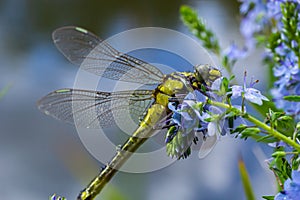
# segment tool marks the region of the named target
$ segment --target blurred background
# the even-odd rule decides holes
[[[223,48],[228,46],[232,41],[242,46],[243,40],[239,33],[239,4],[235,1],[208,0],[190,1],[167,0],[163,1],[117,0],[104,1],[100,0],[51,0],[0,0],[0,89],[9,86],[8,92],[0,99],[0,187],[1,199],[17,200],[22,199],[46,199],[54,193],[67,197],[68,200],[75,199],[78,194],[100,170],[102,164],[96,161],[87,151],[81,143],[74,127],[56,120],[41,113],[36,106],[37,100],[53,90],[72,86],[78,68],[69,63],[54,46],[51,37],[52,31],[62,26],[71,25],[81,26],[104,38],[132,28],[150,26],[170,28],[191,35],[179,19],[179,8],[183,3],[194,7],[207,22],[208,26],[215,32]],[[247,167],[258,199],[263,195],[272,195],[275,191],[265,160],[271,149],[263,149],[252,141],[244,141],[232,138],[226,138],[219,142],[211,154],[203,160],[197,159],[197,153],[185,160],[181,160],[168,167],[158,171],[144,174],[138,174],[118,173],[106,187],[98,199],[128,199],[132,200],[139,199],[151,200],[156,199],[174,200],[231,199],[244,199],[243,189],[236,162],[241,155],[244,159]],[[263,86],[266,78],[260,60],[260,50],[244,60],[237,63],[234,71],[240,81],[245,69],[256,78],[260,80]]]

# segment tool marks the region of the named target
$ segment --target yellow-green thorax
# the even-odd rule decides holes
[[[219,70],[208,65],[199,65],[194,67],[194,72],[175,72],[169,75],[165,75],[162,82],[155,90],[153,94],[155,99],[156,99],[156,103],[160,104],[166,107],[169,102],[169,97],[175,97],[179,94],[182,95],[187,94],[196,90],[200,90],[204,87],[205,88],[209,88],[215,80],[221,77],[221,73]]]

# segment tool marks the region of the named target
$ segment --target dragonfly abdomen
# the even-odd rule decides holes
[[[110,162],[100,173],[100,174],[91,181],[87,188],[82,191],[79,195],[77,199],[80,200],[93,200],[96,196],[102,189],[106,184],[122,166],[128,159],[147,139],[153,135],[154,131],[154,125],[160,121],[166,114],[166,107],[158,103],[154,103],[148,110],[146,115],[142,121],[141,121],[140,125],[130,138],[128,139]]]

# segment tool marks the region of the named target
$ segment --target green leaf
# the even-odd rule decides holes
[[[282,151],[277,151],[273,153],[272,156],[273,157],[277,157],[277,158],[281,157],[285,157],[286,156],[286,152]]]
[[[299,131],[300,127],[300,123],[299,121],[296,125],[296,129],[298,129]]]
[[[250,136],[255,135],[259,133],[260,133],[260,129],[256,127],[250,127],[245,129],[240,133],[245,136]]]
[[[267,114],[267,118],[266,123],[269,123],[271,126],[273,128],[287,136],[291,137],[295,131],[295,127],[296,125],[293,118],[292,117],[287,115],[283,112],[275,112],[271,110],[273,109],[269,109],[269,111]]]
[[[268,135],[264,136],[258,135],[256,139],[256,137],[251,137],[254,139],[258,142],[271,143],[278,141],[277,139],[272,136]]]
[[[250,103],[253,108],[260,114],[262,115],[260,116],[265,116],[265,114],[269,112],[269,109],[271,109],[275,111],[277,111],[278,110],[275,105],[273,101],[263,101],[263,105],[259,105],[252,103]],[[271,98],[267,97],[270,99],[273,99]]]
[[[223,77],[220,88],[219,93],[216,94],[224,95],[228,92],[229,92],[230,88],[229,90],[229,80],[225,77]]]
[[[296,102],[300,102],[300,96],[296,95],[291,95],[289,96],[284,96],[284,100]]]
[[[292,137],[295,130],[295,123],[293,118],[289,116],[281,116],[283,117],[279,117],[276,121],[276,129],[280,132],[284,134],[285,136],[289,136]]]
[[[242,159],[239,159],[238,164],[239,169],[240,173],[240,174],[242,181],[244,187],[245,193],[247,200],[255,200],[255,196],[252,188],[249,176],[244,162]]]
[[[294,170],[298,170],[300,165],[300,158],[298,154],[296,154],[292,157],[291,161],[292,159],[292,169]]]
[[[267,200],[274,200],[275,197],[273,196],[263,196],[261,197]]]
[[[291,174],[292,168],[288,161],[285,157],[278,156],[273,158],[275,159],[269,165],[270,169],[272,170],[276,177],[277,183],[278,181],[278,186],[282,186],[285,181],[289,178],[291,178]],[[274,150],[276,151],[275,152],[279,151],[280,152],[284,151],[284,148],[282,147]],[[279,188],[279,190],[282,190],[284,188]]]
[[[240,133],[248,127],[247,125],[243,124],[240,125],[230,132],[233,133]]]

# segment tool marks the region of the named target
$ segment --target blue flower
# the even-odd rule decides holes
[[[268,0],[266,4],[267,8],[267,13],[269,17],[273,17],[274,19],[278,21],[281,17],[282,15],[280,5],[283,1],[279,0]]]
[[[185,98],[182,103],[177,105],[177,103],[171,102],[168,105],[169,109],[173,112],[172,116],[170,120],[170,124],[175,124],[178,128],[183,130],[181,131],[186,134],[193,132],[200,132],[204,133],[204,137],[208,137],[224,135],[222,127],[223,129],[224,120],[222,117],[224,112],[220,109],[216,107],[208,105],[204,105],[201,109],[198,104],[206,101],[206,97],[198,91],[194,91],[193,93],[189,93]],[[168,142],[170,138],[167,138],[166,142]]]
[[[168,107],[168,108],[173,112],[171,117],[167,122],[167,124],[169,124],[175,127],[176,127],[176,131],[172,132],[172,134],[167,136],[165,142],[168,143],[173,139],[179,130],[183,133],[184,136],[193,132],[199,128],[201,126],[204,130],[206,126],[206,122],[204,122],[204,115],[200,114],[199,110],[195,108],[196,102],[205,102],[206,98],[204,95],[197,91],[192,92],[194,93],[189,93],[184,99],[182,103],[178,104],[178,102],[169,102]]]
[[[281,8],[281,4],[288,2],[300,3],[296,0],[269,0],[265,1],[259,0],[240,0],[242,3],[240,7],[240,12],[243,16],[240,26],[240,31],[246,40],[246,46],[248,50],[252,50],[256,44],[256,40],[255,35],[261,33],[268,29],[273,28],[271,29],[277,28],[278,30],[282,30],[283,26],[280,20],[282,16]],[[298,25],[300,28],[300,21]]]
[[[284,184],[284,191],[283,191],[279,193],[275,196],[275,200],[296,200],[300,199],[300,171],[293,170],[292,173],[292,179],[287,179]]]
[[[233,64],[235,62],[239,59],[244,58],[246,57],[248,53],[246,48],[244,47],[243,49],[239,49],[237,45],[233,43],[229,47],[224,50],[223,55],[227,56],[229,63]]]
[[[279,33],[278,43],[277,47],[271,47],[273,52],[266,55],[265,58],[268,57],[272,60],[272,59],[276,58],[275,65],[273,69],[274,76],[278,79],[274,83],[274,87],[271,91],[275,103],[277,107],[284,110],[287,114],[295,116],[298,121],[300,120],[300,102],[290,102],[284,100],[284,96],[291,95],[300,94],[300,82],[299,57],[299,45],[296,38],[299,33],[287,33],[288,29],[283,23],[284,22],[282,10],[286,3],[294,3],[296,7],[293,18],[288,21],[297,21],[298,31],[300,28],[300,5],[299,0],[269,0],[265,1],[257,0],[241,0],[240,12],[243,16],[240,27],[240,31],[246,40],[246,50],[251,51],[256,44],[255,36],[261,33],[267,29],[273,33]],[[259,91],[251,89],[246,91],[245,87],[237,86],[233,86],[233,97],[240,96],[245,92],[245,99],[261,104],[264,99],[261,95]],[[237,53],[231,53],[233,59]]]
[[[186,96],[181,104],[179,104],[176,102],[171,102],[168,104],[168,108],[173,112],[171,120],[172,123],[177,124],[177,125],[185,130],[185,132],[189,132],[192,128],[193,129],[199,125],[199,120],[203,121],[203,117],[199,112],[198,110],[193,107],[196,105],[196,102],[205,102],[206,98],[204,95],[197,91],[194,91],[194,93],[190,93]],[[197,119],[198,117],[198,120],[194,120]]]
[[[244,82],[243,86],[235,85],[234,85],[230,88],[233,90],[229,93],[232,94],[232,98],[242,97],[251,102],[260,105],[262,105],[262,101],[269,101],[268,98],[261,94],[261,92],[253,87],[254,84],[258,82],[259,81],[255,81],[251,80],[249,87],[246,86],[246,73],[245,71],[244,78]]]
[[[241,22],[240,26],[240,30],[242,34],[246,40],[246,45],[247,49],[252,49],[255,47],[256,41],[254,37],[255,34],[260,32],[266,28],[269,23],[270,25],[270,17],[267,12],[267,7],[264,1],[258,0],[241,0],[242,3],[240,7],[240,13],[244,15],[244,17]]]
[[[281,41],[275,49],[274,55],[271,52],[270,57],[275,56],[279,58],[279,60],[275,66],[274,66],[273,70],[274,76],[278,79],[274,82],[274,86],[271,91],[274,101],[277,107],[284,110],[287,114],[295,116],[296,120],[300,120],[300,115],[299,117],[300,109],[300,102],[291,102],[284,100],[284,96],[293,95],[299,95],[300,91],[300,78],[299,61],[299,57],[297,56],[298,52],[294,49],[299,45],[293,40],[289,41],[283,32],[280,36],[282,43]],[[290,47],[286,45],[290,43]]]

